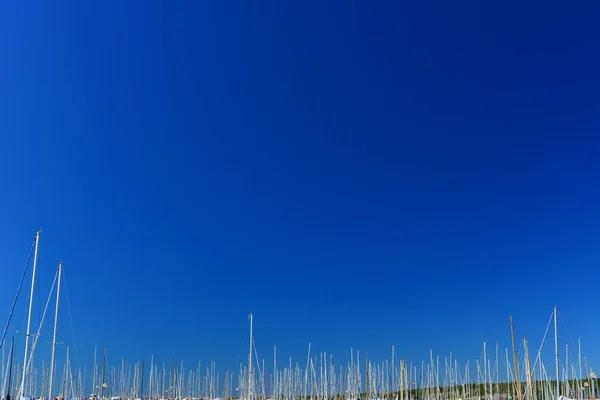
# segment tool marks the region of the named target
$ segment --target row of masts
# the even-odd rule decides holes
[[[483,359],[461,365],[453,354],[443,357],[435,356],[431,351],[428,362],[415,364],[398,359],[393,348],[391,358],[382,362],[371,361],[366,353],[362,358],[358,351],[351,350],[350,361],[343,365],[335,365],[333,355],[325,353],[309,354],[305,365],[290,360],[282,365],[276,363],[275,349],[272,369],[267,372],[266,360],[255,361],[251,372],[246,364],[240,366],[237,383],[234,387],[234,375],[228,372],[220,376],[214,361],[204,367],[200,364],[190,369],[182,363],[176,366],[171,363],[155,364],[153,359],[147,367],[141,362],[130,364],[122,359],[121,365],[107,367],[105,397],[167,399],[200,398],[209,399],[238,397],[245,400],[251,394],[257,399],[329,399],[333,398],[356,399],[360,398],[375,399],[406,400],[420,399],[427,400],[490,399],[556,399],[556,380],[549,377],[543,362],[537,361],[535,371],[531,370],[526,340],[523,340],[524,357],[518,361],[519,368],[527,372],[525,381],[517,385],[508,348],[501,352],[496,344],[492,357],[488,356],[487,341],[483,345],[485,354]],[[563,367],[560,383],[560,395],[575,399],[593,399],[593,386],[584,373],[578,373],[574,365],[569,365],[570,373]],[[73,373],[72,368],[68,366],[64,368],[60,393],[75,397],[83,396],[86,392],[85,371]],[[42,383],[49,372],[42,369]],[[91,379],[97,383],[103,381],[97,376]]]
[[[213,361],[203,375],[200,362],[196,370],[186,369],[183,363],[176,367],[170,361],[168,373],[164,363],[160,369],[152,358],[147,372],[143,362],[128,365],[123,358],[120,366],[107,367],[106,350],[100,374],[95,351],[91,391],[87,390],[86,370],[73,372],[68,347],[59,392],[55,386],[55,372],[58,317],[63,263],[59,264],[37,333],[32,335],[32,309],[37,268],[40,230],[34,240],[34,255],[23,363],[14,370],[22,372],[20,383],[13,371],[14,338],[12,339],[8,366],[2,359],[2,389],[4,395],[17,387],[17,398],[35,397],[52,399],[54,395],[82,398],[89,392],[105,397],[164,399],[203,398],[240,398],[245,400],[268,399],[284,400],[295,399],[318,399],[327,400],[337,396],[346,399],[433,400],[496,399],[537,400],[557,399],[561,396],[581,400],[595,397],[596,377],[586,365],[586,374],[582,369],[581,346],[578,342],[578,368],[569,364],[567,345],[564,367],[560,370],[558,341],[557,310],[555,306],[550,322],[554,320],[555,346],[555,379],[551,379],[541,359],[541,351],[546,335],[532,365],[527,340],[523,339],[524,356],[519,360],[515,344],[512,315],[510,319],[513,358],[510,362],[508,348],[502,361],[496,345],[494,363],[488,355],[487,340],[483,344],[483,359],[472,364],[468,362],[461,369],[454,356],[445,357],[440,376],[440,359],[431,353],[428,362],[414,365],[397,358],[393,346],[391,360],[378,363],[370,361],[366,353],[362,372],[359,352],[351,350],[350,361],[344,365],[334,366],[333,355],[325,353],[312,354],[310,343],[305,365],[291,361],[278,369],[276,346],[273,355],[273,368],[267,373],[265,360],[259,361],[253,335],[253,317],[250,313],[250,334],[248,364],[240,366],[237,385],[233,384],[233,374],[228,371],[220,376]],[[43,363],[40,372],[34,366],[33,359],[40,332],[54,289],[57,283],[51,362],[47,368]],[[502,382],[500,378],[500,362],[505,363],[506,373]],[[148,385],[144,391],[144,377],[148,373]],[[521,383],[519,371],[526,378]],[[38,383],[38,372],[42,379]]]
[[[71,363],[69,354],[69,349],[67,346],[67,358],[65,364],[59,374],[57,382],[54,376],[54,384],[53,393],[60,397],[78,397],[79,391],[84,385],[84,378],[81,374],[81,371],[75,372]],[[37,394],[36,398],[44,398],[50,389],[50,382],[51,368],[44,363],[39,367],[28,368],[28,378],[25,385],[24,392]],[[6,398],[6,394],[14,392],[10,388],[18,388],[21,383],[21,376],[13,373],[22,369],[22,364],[18,363],[13,365],[12,360],[12,354],[9,353],[8,361],[3,369],[1,383],[3,398]],[[55,371],[52,375],[56,375]]]
[[[51,299],[55,284],[57,284],[55,309],[55,314],[52,347],[52,352],[49,372],[49,376],[47,380],[42,379],[42,387],[47,387],[48,398],[52,398],[54,387],[54,373],[56,344],[58,322],[58,318],[63,262],[59,264],[37,333],[32,335],[32,315],[38,260],[40,235],[41,231],[38,230],[34,239],[34,254],[27,321],[27,325],[25,335],[25,344],[21,378],[16,398],[28,398],[27,393],[32,393],[36,384],[26,385],[28,376],[32,374],[34,354],[39,338],[44,319]],[[11,340],[10,359],[10,363],[8,377],[4,373],[4,359],[2,365],[2,384],[3,396],[8,395],[14,384],[12,370],[12,363],[14,348],[14,336]],[[10,321],[10,317],[6,326],[3,337],[4,340]],[[67,362],[64,367],[68,369],[68,347],[67,350]],[[3,340],[0,347],[5,348]],[[30,342],[32,345],[30,350]]]
[[[581,356],[581,343],[578,341],[578,353],[574,360],[569,360],[569,347],[565,347],[565,358],[557,381],[541,359],[541,351],[530,353],[528,341],[523,337],[521,357],[517,357],[517,350],[513,348],[514,359],[507,347],[501,351],[497,343],[490,351],[487,340],[483,342],[483,358],[461,365],[452,353],[445,357],[435,356],[431,350],[427,362],[414,364],[396,356],[396,349],[392,347],[391,358],[382,362],[376,362],[354,350],[350,351],[349,362],[337,366],[333,355],[321,352],[312,355],[310,343],[306,362],[294,362],[291,358],[282,364],[277,362],[277,347],[273,348],[273,361],[269,369],[265,359],[259,360],[253,344],[248,365],[240,365],[236,385],[232,373],[219,374],[216,364],[212,362],[203,367],[201,363],[189,369],[183,363],[155,363],[153,356],[148,366],[141,362],[131,364],[122,358],[119,366],[107,366],[105,350],[102,367],[94,363],[92,378],[86,379],[86,371],[73,371],[68,355],[57,394],[68,397],[84,397],[91,391],[103,397],[162,399],[202,398],[207,399],[225,398],[256,399],[306,399],[325,400],[334,398],[353,399],[364,398],[368,399],[413,400],[519,399],[523,400],[556,399],[559,395],[574,399],[594,399],[595,384],[585,358]],[[27,392],[32,393],[47,393],[51,371],[42,365],[41,371],[34,368]],[[523,382],[516,380],[520,370]]]

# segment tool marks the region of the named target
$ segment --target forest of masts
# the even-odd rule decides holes
[[[530,352],[526,337],[516,344],[511,316],[511,349],[505,348],[501,351],[498,344],[489,349],[487,341],[483,341],[482,356],[474,362],[459,363],[452,353],[441,358],[430,351],[427,360],[420,363],[405,362],[392,346],[390,358],[384,361],[370,361],[366,352],[362,358],[359,352],[351,349],[348,362],[335,365],[333,355],[325,353],[313,353],[309,344],[306,360],[294,361],[290,358],[279,364],[275,347],[270,369],[264,359],[259,359],[252,333],[252,314],[249,315],[250,329],[248,363],[239,365],[239,370],[219,373],[215,363],[192,365],[156,362],[152,356],[148,364],[142,362],[130,363],[122,359],[119,365],[108,365],[106,348],[100,361],[95,350],[92,371],[74,364],[67,345],[65,361],[59,366],[55,356],[62,270],[62,261],[58,266],[39,325],[37,332],[30,330],[40,231],[38,231],[32,244],[0,344],[2,351],[0,384],[2,397],[47,399],[52,398],[82,399],[91,397],[158,400],[187,399],[300,400],[354,400],[359,399],[378,400],[561,400],[560,396],[582,400],[595,399],[597,383],[596,376],[581,353],[581,343],[578,339],[576,357],[570,356],[568,344],[560,358],[557,322],[557,310],[555,306],[538,351]],[[14,356],[14,336],[7,355],[6,335],[32,254],[33,265],[24,353],[23,357]],[[34,357],[36,347],[56,284],[55,313],[51,362]],[[548,371],[542,359],[542,352],[552,321],[554,322],[554,366]]]
[[[182,363],[156,363],[152,357],[149,363],[139,362],[132,364],[122,359],[120,365],[107,366],[106,361],[94,359],[93,371],[75,369],[68,354],[62,369],[56,369],[53,390],[57,397],[81,399],[94,395],[98,397],[130,399],[225,399],[229,398],[252,399],[351,399],[432,400],[487,399],[538,400],[556,399],[557,395],[575,399],[594,399],[597,382],[581,352],[580,342],[572,357],[566,345],[559,371],[560,378],[557,383],[556,373],[549,372],[541,358],[541,349],[531,354],[525,337],[520,345],[519,356],[515,348],[500,350],[497,344],[491,348],[484,340],[481,359],[461,364],[451,353],[441,358],[430,351],[428,360],[415,364],[400,359],[392,346],[390,359],[380,362],[370,361],[366,352],[363,357],[358,351],[350,350],[350,360],[343,365],[336,365],[332,355],[325,353],[312,354],[310,344],[306,360],[301,363],[288,358],[284,364],[278,363],[275,347],[270,371],[264,359],[259,360],[255,349],[251,364],[241,365],[236,375],[232,372],[219,373],[214,362],[187,366]],[[43,363],[29,372],[25,393],[37,393],[39,398],[46,398],[49,366]],[[13,396],[20,381],[19,365],[10,366],[3,351],[2,374],[2,392],[4,397],[9,387]]]

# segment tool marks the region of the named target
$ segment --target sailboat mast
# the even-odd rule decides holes
[[[168,396],[168,400],[171,400],[172,387],[173,375],[172,359],[170,359],[170,364],[169,377]]]
[[[526,338],[523,339],[524,343],[525,357],[526,364],[527,380],[527,384],[529,396],[529,399],[533,400],[533,392],[531,372],[530,361],[528,349],[528,343]]]
[[[97,366],[97,345],[95,345],[94,352],[94,362],[93,369],[92,388],[92,393],[95,395],[94,398],[97,394],[96,390]]]
[[[151,357],[150,370],[149,383],[149,387],[148,392],[149,390],[148,397],[150,399],[152,399],[152,393],[153,375],[153,364],[154,366],[153,359],[153,354]],[[142,398],[143,400],[143,397]]]
[[[557,316],[557,308],[555,305],[554,310],[554,318],[555,340],[555,358],[556,380],[557,378],[556,387],[556,397],[557,399],[560,394],[560,388],[559,365],[559,360],[558,339]]]
[[[484,340],[483,347],[483,358],[484,356],[483,365],[483,371],[484,379],[483,383],[484,391],[484,400],[487,396],[487,380],[488,376],[487,375],[487,347],[486,349],[487,340]]]
[[[138,397],[141,399],[143,399],[143,386],[144,368],[144,362],[143,360],[141,365],[140,384],[139,393]]]
[[[250,326],[250,344],[249,349],[248,372],[248,400],[252,400],[252,391],[251,393],[252,387],[252,356],[253,334],[253,318],[252,314],[249,314]]]
[[[105,380],[106,359],[106,348],[104,348],[104,356],[102,372],[101,383],[101,396],[102,400],[104,398]]]
[[[61,261],[58,267],[58,282],[56,302],[54,327],[52,347],[51,358],[50,375],[49,380],[48,399],[51,400],[52,398],[53,380],[54,374],[55,352],[56,346],[58,317],[59,307],[60,291],[61,283],[62,269],[63,263]]]
[[[581,350],[581,340],[582,339],[578,338],[578,359],[579,373],[578,377],[579,385],[580,399],[583,399],[583,392],[580,385],[581,385],[581,381],[583,378],[582,373],[582,369]]]
[[[32,311],[34,292],[35,281],[37,265],[39,241],[41,230],[36,231],[35,245],[34,258],[30,296],[27,327],[26,336],[23,369],[22,379],[20,387],[19,394],[23,394],[24,389],[27,370],[27,362],[28,358],[29,342],[31,326],[31,321]]]
[[[511,313],[510,318],[511,335],[513,354],[513,360],[515,372],[516,389],[517,393],[517,400],[521,400],[521,391],[520,387],[518,370],[517,353],[515,346],[514,337],[514,331],[512,315]]]

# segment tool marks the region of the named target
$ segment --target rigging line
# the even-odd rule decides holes
[[[560,317],[560,318],[563,323],[568,335],[573,341],[573,343],[577,343],[571,334],[567,326],[566,322],[563,318],[562,315],[558,309],[557,308],[557,312]]]
[[[74,327],[73,322],[68,293],[69,293],[66,280],[66,275],[63,269],[63,280],[65,287],[65,295],[67,302],[67,308],[68,310],[71,327],[71,331],[73,340],[73,345],[75,352],[77,364],[77,368],[80,368],[80,363],[78,355],[77,345],[75,339]]]
[[[252,341],[254,345],[254,352],[256,360],[258,366],[259,378],[262,384],[263,395],[265,395],[265,379],[263,375],[263,372],[261,371],[260,364],[257,353],[256,346],[254,340],[252,340]]]
[[[523,341],[520,341],[520,343],[517,353],[519,355],[524,355],[524,345]],[[523,354],[522,352],[523,350]]]
[[[538,351],[538,354],[534,363],[534,365],[532,368],[533,371],[535,371],[535,367],[537,366],[538,361],[540,361],[541,357],[541,353],[545,340],[547,336],[548,331],[552,322],[553,317],[553,313],[552,313],[549,320],[542,342]]]
[[[14,299],[8,319],[3,332],[2,338],[0,341],[0,350],[4,343],[6,336],[7,331],[9,327],[14,311],[26,274],[28,267],[35,245],[36,239],[34,238],[27,260],[25,266],[23,273],[20,280],[16,295]]]
[[[245,342],[245,340],[242,340],[242,341],[239,348],[237,357],[236,362],[236,368],[238,363],[239,364],[241,356],[242,347],[244,346]]]

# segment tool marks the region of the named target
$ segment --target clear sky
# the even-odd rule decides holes
[[[346,357],[351,346],[381,359],[395,343],[398,354],[417,361],[428,358],[429,349],[465,360],[479,358],[483,339],[509,347],[509,313],[514,313],[518,339],[527,334],[536,350],[554,304],[561,310],[561,346],[581,336],[588,359],[599,361],[598,272],[600,257],[600,31],[598,2],[443,1],[375,2],[333,1],[204,1],[4,1],[0,6],[0,320],[4,324],[35,230],[42,227],[39,315],[57,263],[63,260],[75,337],[80,359],[91,360],[94,344],[108,347],[109,357],[136,359],[216,360],[218,366],[235,369],[245,357],[248,313],[255,313],[257,350],[269,359],[275,343],[281,355],[304,359],[307,346]],[[25,295],[20,303],[11,335],[25,323]],[[65,341],[73,335],[66,310],[58,333]]]

